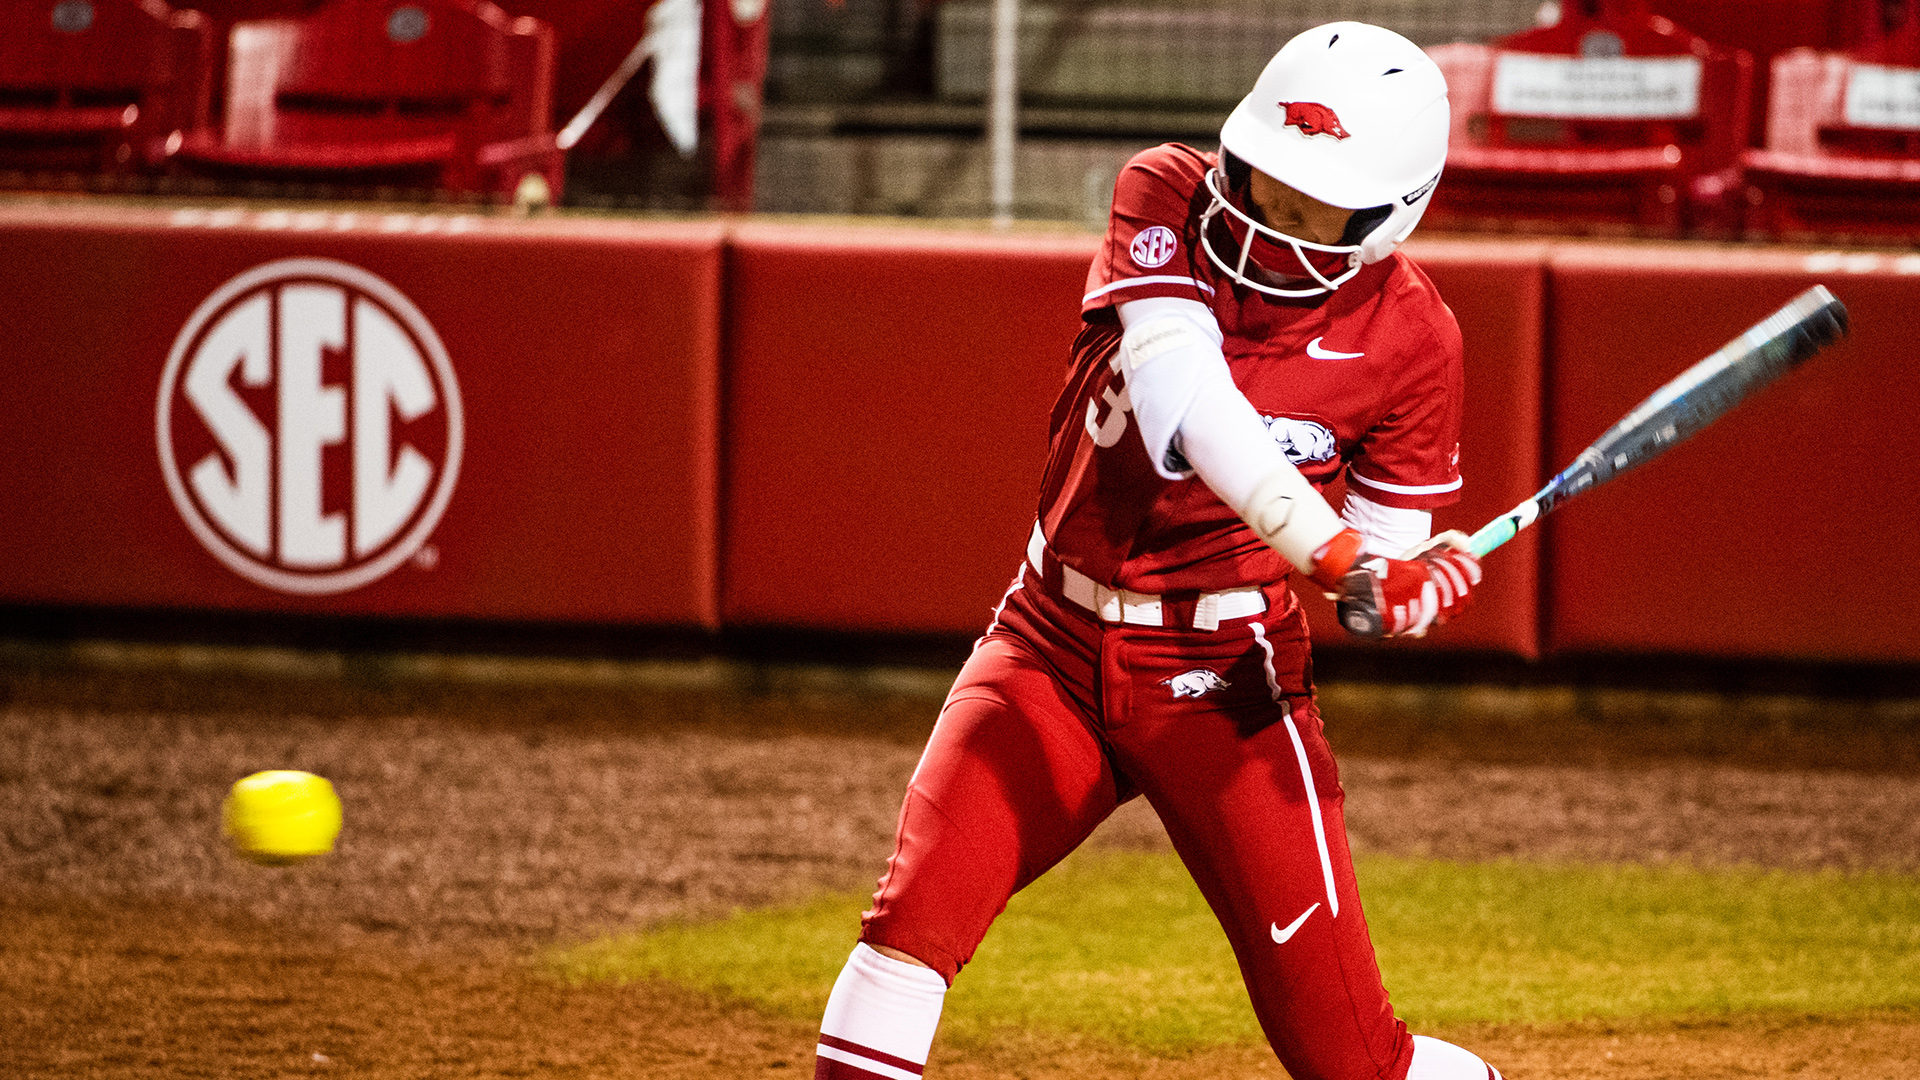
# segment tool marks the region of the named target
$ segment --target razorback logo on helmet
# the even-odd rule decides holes
[[[1163,685],[1169,686],[1175,698],[1188,697],[1200,697],[1211,691],[1228,687],[1230,683],[1213,671],[1206,669],[1194,669],[1161,681]]]
[[[1284,126],[1297,126],[1305,136],[1328,134],[1339,140],[1349,139],[1350,133],[1342,125],[1338,115],[1330,108],[1322,104],[1309,102],[1283,102],[1277,104],[1285,110]]]

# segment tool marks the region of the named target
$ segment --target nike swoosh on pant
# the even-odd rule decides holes
[[[1305,911],[1284,929],[1279,927],[1277,923],[1271,924],[1271,935],[1276,944],[1283,944],[1290,940],[1298,930],[1320,905],[1317,901]]]

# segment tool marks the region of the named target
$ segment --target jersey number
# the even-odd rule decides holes
[[[1094,444],[1101,448],[1110,448],[1120,440],[1126,430],[1131,404],[1127,388],[1117,378],[1112,383],[1101,391],[1101,401],[1089,400],[1086,417],[1086,429]],[[1100,415],[1103,403],[1105,407],[1104,420]]]

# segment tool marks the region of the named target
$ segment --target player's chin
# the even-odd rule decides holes
[[[1337,286],[1330,287],[1309,276],[1291,276],[1275,272],[1265,267],[1257,267],[1250,263],[1243,276],[1267,288],[1305,294],[1294,296],[1279,296],[1261,294],[1265,300],[1275,304],[1292,305],[1311,308],[1319,305],[1332,295]],[[1336,273],[1329,278],[1338,278]]]

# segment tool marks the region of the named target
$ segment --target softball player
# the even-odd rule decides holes
[[[1352,573],[1371,586],[1390,633],[1418,634],[1462,611],[1480,570],[1455,533],[1430,543],[1431,509],[1457,498],[1462,349],[1456,322],[1423,273],[1396,249],[1418,223],[1447,154],[1448,106],[1443,76],[1414,44],[1380,27],[1340,22],[1302,33],[1279,52],[1223,126],[1218,156],[1171,144],[1138,154],[1118,178],[1106,241],[1091,269],[1068,383],[1053,412],[1050,454],[1026,562],[949,696],[903,801],[894,853],[823,1017],[816,1080],[918,1077],[927,1058],[945,992],[1010,897],[1071,851],[1124,800],[1146,796],[1229,937],[1265,1036],[1295,1079],[1488,1080],[1499,1073],[1468,1050],[1408,1033],[1389,1005],[1362,914],[1342,818],[1343,794],[1315,704],[1306,627],[1288,572],[1335,592]],[[1344,471],[1350,495],[1337,515],[1317,491]]]

